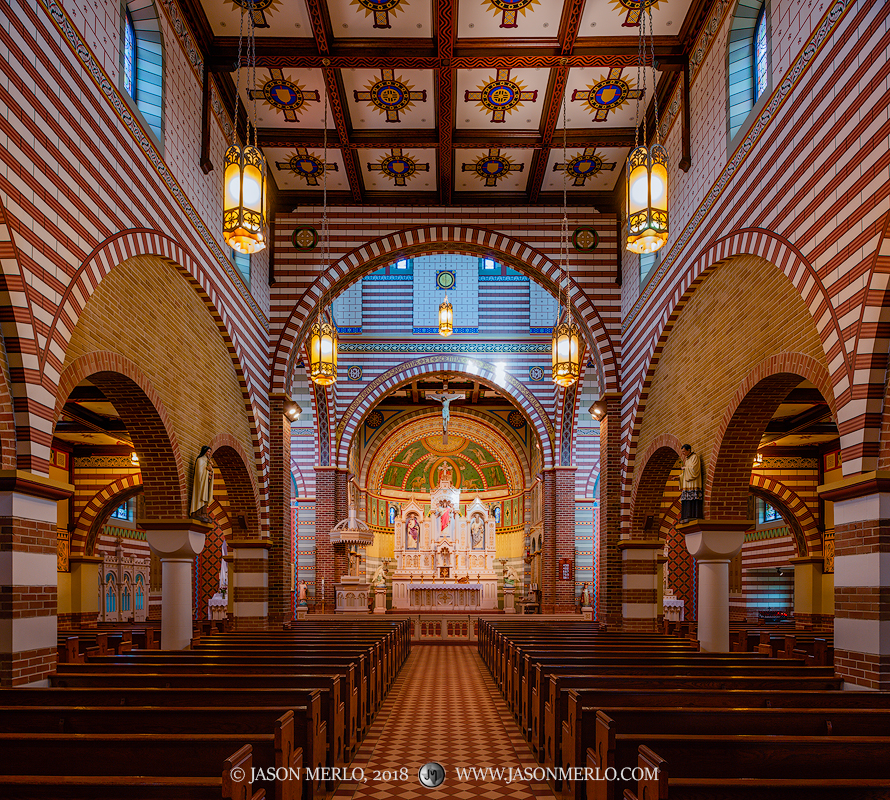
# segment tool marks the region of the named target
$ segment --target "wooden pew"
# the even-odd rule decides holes
[[[161,706],[215,705],[308,707],[314,709],[313,692],[319,692],[319,715],[315,727],[325,732],[327,742],[325,747],[313,746],[313,754],[318,750],[326,754],[325,765],[331,767],[344,765],[345,705],[341,697],[340,675],[288,675],[270,682],[265,675],[260,689],[255,676],[202,674],[186,675],[115,675],[86,673],[81,679],[67,674],[50,676],[51,683],[65,690],[36,688],[0,690],[0,703],[7,704],[69,705],[68,700],[59,700],[59,696],[84,705]]]
[[[626,788],[623,794],[624,800],[637,800],[642,797],[648,800],[838,800],[888,800],[890,796],[890,781],[885,777],[812,777],[811,760],[804,755],[792,762],[783,751],[775,754],[786,759],[789,768],[798,770],[808,776],[803,778],[767,778],[759,776],[755,779],[737,776],[731,764],[725,765],[727,774],[715,775],[716,769],[711,770],[708,777],[687,777],[683,768],[671,770],[668,762],[644,744],[639,747],[638,764],[642,773],[635,792]],[[820,771],[825,771],[825,764],[820,764]]]
[[[78,706],[8,705],[0,706],[0,732],[8,733],[121,734],[198,734],[210,731],[214,733],[267,733],[275,730],[276,722],[288,714],[292,715],[293,748],[302,749],[304,766],[315,770],[326,765],[326,726],[320,719],[320,693],[312,692],[309,706],[238,707],[226,704],[224,700],[214,707],[190,706]],[[308,781],[304,785],[303,800],[311,800],[324,796],[325,786]],[[15,697],[0,692],[0,702],[11,702]],[[70,690],[56,690],[58,696]]]
[[[633,744],[632,766],[638,766],[639,746],[646,746],[655,758],[667,761],[672,776],[689,778],[692,790],[678,792],[678,797],[689,800],[694,797],[721,800],[733,797],[761,797],[760,788],[765,782],[786,789],[796,788],[795,798],[809,798],[813,789],[828,780],[835,781],[833,797],[848,800],[858,797],[881,797],[875,794],[848,794],[843,788],[864,788],[862,781],[871,781],[870,787],[884,787],[885,797],[890,786],[890,768],[885,757],[890,741],[887,737],[821,737],[709,735],[705,736],[649,735],[644,742],[640,737],[618,735],[616,741],[619,756],[616,763],[625,764],[625,751]],[[587,781],[587,800],[604,800],[609,797],[622,798],[625,791],[640,788],[620,779],[615,781]],[[596,759],[592,749],[587,749],[588,767],[595,769]],[[644,785],[642,797],[654,797]],[[710,785],[701,786],[706,778]]]
[[[287,711],[275,724],[274,730],[268,734],[243,733],[229,734],[131,734],[124,738],[117,734],[70,734],[0,733],[0,774],[21,776],[46,775],[65,776],[82,775],[85,771],[94,776],[122,776],[136,770],[147,776],[204,777],[221,775],[226,759],[246,743],[252,747],[254,768],[284,768],[288,780],[258,781],[269,797],[278,800],[299,800],[302,795],[302,751],[293,747],[293,714]]]
[[[71,636],[64,633],[60,633],[57,638],[58,642],[57,649],[57,663],[74,663],[81,664],[85,663],[85,658],[79,651],[79,644],[77,636]]]
[[[220,800],[266,800],[265,789],[253,790],[251,783],[253,762],[251,745],[245,745],[223,762],[221,776],[191,777],[150,776],[36,775],[0,775],[0,795],[17,800]]]

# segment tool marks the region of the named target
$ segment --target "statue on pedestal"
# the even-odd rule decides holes
[[[306,606],[308,603],[308,585],[305,580],[301,580],[298,584],[298,606]]]
[[[512,565],[506,565],[504,568],[504,588],[514,587],[517,584],[521,584],[522,580]]]
[[[581,607],[584,608],[590,607],[591,603],[591,598],[590,593],[589,584],[585,582],[582,587],[581,594]]]
[[[703,494],[701,470],[701,462],[698,454],[693,452],[691,445],[685,443],[681,448],[680,456],[683,466],[679,477],[681,494],[681,508],[680,523],[703,518]]]
[[[192,492],[189,510],[189,517],[207,523],[212,523],[212,519],[207,512],[207,508],[213,499],[213,467],[210,458],[210,446],[204,445],[201,450],[195,462]]]
[[[386,579],[385,570],[385,564],[380,563],[370,579],[371,586],[384,587]]]

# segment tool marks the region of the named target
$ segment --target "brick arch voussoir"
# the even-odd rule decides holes
[[[121,477],[105,486],[92,498],[79,515],[71,535],[70,549],[72,556],[93,556],[102,528],[111,512],[124,502],[142,491],[142,482],[141,473],[135,472]]]
[[[185,518],[187,507],[187,487],[184,467],[176,435],[165,407],[153,385],[134,363],[119,354],[108,351],[96,351],[79,357],[69,364],[60,377],[56,400],[54,420],[58,421],[64,404],[75,386],[88,377],[113,404],[127,427],[139,455],[144,484],[146,517],[159,519]]]
[[[244,516],[247,530],[242,532],[248,537],[255,538],[261,536],[259,494],[256,481],[256,473],[251,460],[238,440],[226,433],[220,433],[210,443],[213,461],[220,470],[226,489],[231,514],[236,520],[238,516]]]
[[[477,371],[471,373],[461,361],[443,355],[439,360],[420,359],[402,364],[372,381],[350,405],[341,418],[347,421],[336,443],[336,464],[347,464],[354,435],[368,414],[381,398],[391,390],[421,375],[445,371],[471,374],[473,378],[490,387],[506,393],[515,401],[531,422],[540,442],[544,466],[555,466],[554,433],[551,424],[537,401],[532,402],[524,390],[520,389],[518,381],[505,386],[495,381],[495,370],[490,364],[476,360]]]
[[[712,243],[690,262],[672,296],[675,300],[654,323],[650,350],[642,357],[646,366],[643,380],[630,396],[630,429],[627,448],[629,469],[633,468],[636,449],[649,390],[666,343],[678,320],[683,309],[713,270],[726,260],[735,256],[757,256],[771,263],[783,272],[798,291],[809,308],[816,307],[825,311],[814,321],[826,354],[843,343],[842,329],[833,308],[829,294],[820,277],[808,260],[786,239],[771,231],[758,228],[748,228],[731,233]],[[845,378],[852,385],[853,376],[851,364],[845,363],[840,374],[824,389],[820,385],[820,390],[831,405],[836,420],[837,414],[834,385]],[[650,297],[639,307],[661,301]]]
[[[665,488],[671,472],[678,460],[681,444],[678,438],[668,433],[656,438],[649,446],[641,461],[639,472],[634,475],[635,479],[631,496],[631,538],[643,538],[651,534],[643,530],[646,518],[650,515],[660,519]]]
[[[707,474],[704,499],[705,513],[708,518],[747,519],[747,500],[753,461],[762,434],[778,406],[791,389],[805,378],[815,385],[829,404],[835,419],[837,415],[831,379],[823,365],[809,356],[799,353],[786,352],[771,356],[756,366],[740,384],[726,410],[716,433],[709,460],[704,465]]]
[[[146,229],[131,229],[115,234],[96,246],[75,273],[61,299],[47,335],[49,344],[41,356],[40,367],[45,387],[54,390],[68,343],[86,304],[98,285],[116,265],[135,257],[157,257],[164,260],[180,273],[198,295],[214,322],[230,355],[243,398],[254,447],[256,454],[262,453],[262,439],[258,422],[261,412],[254,403],[253,396],[261,396],[253,376],[244,366],[246,360],[244,347],[237,333],[238,324],[233,318],[217,286],[219,279],[206,267],[203,259],[196,256],[178,240],[154,230]],[[226,261],[224,268],[237,286],[239,279],[233,266]],[[263,324],[268,323],[260,312]]]
[[[765,500],[775,507],[779,508],[791,528],[797,556],[807,556],[822,553],[822,539],[817,522],[804,502],[792,489],[771,477],[753,473],[750,488],[751,493]]]
[[[556,296],[559,291],[560,266],[542,252],[515,238],[487,229],[470,226],[429,226],[402,230],[365,243],[342,256],[299,298],[293,307],[275,345],[272,368],[272,393],[288,392],[300,341],[322,298],[339,293],[366,274],[399,257],[410,257],[438,253],[449,246],[490,253],[518,271],[536,280]],[[583,331],[597,364],[605,392],[619,391],[616,351],[602,318],[573,279],[570,290],[576,306],[583,311],[580,316]]]

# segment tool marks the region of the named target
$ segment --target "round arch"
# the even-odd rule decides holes
[[[71,555],[80,556],[90,556],[94,554],[99,535],[110,514],[124,502],[137,495],[143,490],[141,473],[134,473],[119,478],[106,486],[90,500],[79,516],[71,535],[70,547]]]
[[[630,492],[636,463],[636,450],[651,385],[669,336],[680,319],[682,311],[713,271],[724,262],[736,256],[755,256],[763,259],[783,272],[810,308],[818,309],[819,316],[814,322],[825,353],[836,352],[843,347],[843,333],[829,295],[819,275],[803,254],[787,240],[771,231],[758,228],[746,228],[731,233],[712,243],[694,259],[672,287],[671,301],[664,304],[653,298],[654,291],[676,258],[672,256],[661,263],[658,276],[649,282],[625,320],[624,326],[642,326],[653,331],[653,335],[639,339],[642,352],[628,351],[623,354],[624,363],[642,362],[645,366],[641,378],[628,388],[630,426],[628,436],[627,458],[624,486],[625,493]],[[837,371],[837,396],[829,381],[830,392],[822,392],[838,421],[836,397],[853,385],[852,363],[847,359]]]
[[[646,520],[650,515],[658,518],[663,500],[665,486],[672,470],[679,457],[681,443],[674,435],[662,435],[652,442],[642,460],[641,468],[636,475],[631,500],[631,537],[643,537]],[[662,527],[660,518],[658,530]]]
[[[780,482],[768,477],[755,473],[752,477],[750,487],[751,493],[779,509],[792,532],[796,553],[800,557],[818,554],[822,551],[821,535],[815,519],[801,498],[789,488]]]
[[[382,447],[384,440],[405,424],[420,417],[434,414],[440,417],[438,409],[420,408],[386,421],[382,427],[375,432],[374,438],[364,454],[360,463],[354,471],[358,476],[359,486],[367,486],[370,465],[380,447]],[[513,448],[518,452],[522,451],[522,445],[508,426],[495,418],[485,417],[471,407],[462,407],[453,414],[473,420],[478,419],[480,424],[492,429],[492,433],[504,440],[504,446]],[[523,480],[526,487],[531,484],[532,477],[528,460],[524,457],[520,459]]]
[[[452,372],[466,375],[493,389],[506,393],[525,414],[537,436],[542,452],[542,459],[545,467],[554,466],[554,431],[552,423],[540,403],[521,382],[508,375],[502,375],[493,364],[464,356],[443,354],[418,359],[404,363],[384,373],[368,385],[352,402],[342,416],[336,430],[336,453],[335,466],[347,465],[353,437],[367,415],[383,396],[422,375],[438,372]]]
[[[259,510],[259,496],[257,487],[255,470],[250,468],[250,461],[240,443],[231,434],[219,434],[209,443],[213,461],[219,468],[224,482],[229,503],[229,513],[233,521],[240,521],[238,517],[244,517],[243,523],[247,529],[241,533],[252,538],[260,537]]]
[[[147,378],[134,363],[118,354],[106,351],[96,351],[79,357],[69,364],[60,377],[53,423],[53,428],[60,417],[63,406],[75,386],[86,378],[97,386],[115,407],[132,438],[135,450],[139,454],[145,494],[146,515],[153,519],[183,518],[187,516],[187,490],[184,467],[176,436],[159,395]]]
[[[713,510],[719,509],[720,519],[747,519],[751,467],[766,425],[791,389],[805,379],[813,383],[829,403],[833,416],[837,419],[830,377],[824,367],[805,354],[784,352],[766,359],[753,369],[738,388],[724,415],[715,437],[710,458],[704,465],[707,472],[704,503],[706,518],[714,516]]]
[[[508,266],[536,281],[554,296],[559,294],[560,267],[543,253],[520,240],[489,229],[470,226],[417,226],[375,239],[345,254],[314,282],[293,307],[275,345],[272,368],[273,381],[272,392],[288,392],[296,360],[300,355],[306,327],[315,315],[320,299],[328,295],[336,296],[365,275],[394,260],[435,253],[450,252],[495,256]],[[599,312],[576,281],[572,280],[571,287],[573,305],[590,353],[596,364],[601,384],[606,392],[619,392],[618,365],[614,346]]]

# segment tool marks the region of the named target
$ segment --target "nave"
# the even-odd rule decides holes
[[[475,647],[470,645],[414,646],[375,722],[350,767],[364,770],[367,783],[343,782],[331,800],[410,800],[414,798],[476,798],[526,800],[537,798],[553,800],[554,796],[547,783],[507,782],[512,770],[534,770],[538,765]],[[425,789],[418,781],[418,770],[429,761],[440,763],[446,770],[445,782],[436,789]],[[467,780],[457,772],[474,767],[510,770],[501,781],[492,781],[490,772],[485,779]],[[408,781],[375,781],[374,774],[388,771],[397,773],[407,767]]]

